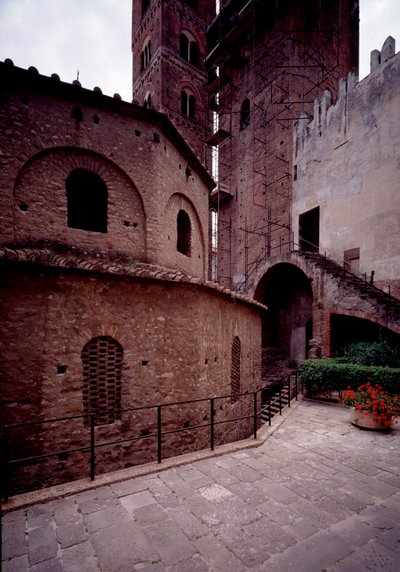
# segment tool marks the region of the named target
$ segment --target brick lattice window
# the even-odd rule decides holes
[[[191,256],[191,224],[190,219],[188,215],[184,210],[180,210],[177,216],[177,251],[189,257]]]
[[[83,366],[83,408],[84,414],[95,414],[95,425],[110,424],[121,418],[121,374],[123,355],[123,349],[117,341],[108,336],[101,336],[92,339],[85,345],[81,354]],[[87,416],[84,424],[89,424],[90,420]]]
[[[235,336],[232,343],[231,352],[231,403],[238,401],[240,392],[241,372],[241,343],[239,337]]]

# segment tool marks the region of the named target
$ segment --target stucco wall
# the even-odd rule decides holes
[[[355,77],[351,75],[341,83],[339,99],[335,105],[331,105],[329,93],[315,103],[314,118],[310,124],[306,118],[296,125],[294,162],[297,167],[297,179],[293,184],[293,228],[296,243],[299,238],[299,215],[320,206],[320,252],[326,251],[331,258],[343,260],[345,251],[360,248],[359,272],[370,276],[373,270],[375,283],[386,288],[391,285],[392,293],[399,293],[400,275],[400,124],[398,119],[400,102],[400,53],[381,63],[369,76],[358,83]]]

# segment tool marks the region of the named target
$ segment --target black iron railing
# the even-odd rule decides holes
[[[271,386],[266,386],[251,393],[247,392],[239,394],[234,398],[252,397],[252,404],[248,408],[248,414],[220,420],[216,419],[216,400],[232,400],[232,394],[201,399],[124,409],[121,413],[148,411],[152,410],[156,412],[156,432],[98,443],[96,439],[96,417],[95,413],[11,424],[3,426],[3,497],[6,501],[10,496],[10,469],[15,466],[29,465],[35,462],[55,456],[67,458],[69,454],[79,452],[88,453],[89,475],[91,480],[95,480],[96,468],[96,450],[102,447],[131,443],[145,439],[151,439],[156,440],[157,460],[160,464],[163,459],[163,438],[168,435],[208,428],[209,434],[209,445],[211,450],[215,450],[215,432],[217,426],[230,423],[237,423],[252,419],[252,436],[256,439],[258,430],[262,424],[262,409],[268,406],[269,414],[268,422],[270,426],[273,414],[279,412],[280,416],[285,405],[289,407],[292,399],[297,400],[299,392],[302,388],[297,379],[297,374],[293,374],[274,385],[275,393],[271,392]],[[89,423],[80,427],[83,431],[89,429],[89,441],[86,445],[58,450],[47,451],[42,454],[15,458],[10,449],[10,445],[12,432],[20,429],[27,431],[32,436],[31,430],[36,426],[40,426],[40,432],[43,425],[67,421],[75,422],[88,419]],[[163,411],[170,407],[197,404],[209,402],[209,421],[167,430],[163,426]]]

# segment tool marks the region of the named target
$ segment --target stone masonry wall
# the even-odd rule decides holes
[[[203,279],[207,278],[208,258],[206,238],[208,231],[208,213],[209,177],[194,160],[194,156],[170,125],[172,137],[178,138],[185,150],[184,155],[163,127],[159,114],[85,90],[76,85],[63,84],[57,79],[45,78],[32,71],[20,70],[9,64],[0,64],[2,83],[0,95],[0,147],[3,151],[1,162],[0,243],[8,244],[44,239],[108,251],[117,251],[130,259],[168,265]],[[85,168],[100,176],[108,189],[108,217],[106,233],[90,232],[68,227],[65,181],[69,173],[75,168]],[[191,256],[186,256],[177,251],[177,216],[180,208],[187,209],[191,227]],[[177,196],[181,196],[181,202],[173,200]]]
[[[122,389],[122,409],[231,395],[231,348],[233,337],[238,336],[241,342],[241,393],[259,388],[260,356],[260,312],[251,305],[232,301],[228,296],[193,284],[174,283],[93,274],[10,263],[2,266],[3,288],[0,330],[2,367],[5,374],[2,392],[3,422],[24,422],[66,416],[83,415],[81,352],[86,343],[97,336],[110,336],[123,347]],[[96,443],[149,435],[135,443],[125,443],[96,450],[97,471],[102,472],[156,459],[157,410],[151,409],[140,412],[123,414],[121,420],[109,425],[96,427]],[[87,446],[90,429],[79,419],[48,425],[33,426],[11,434],[11,452],[18,457]],[[88,453],[81,452],[52,457],[38,465],[15,471],[13,479],[16,488],[23,488],[23,479],[40,486],[69,478],[88,476]],[[210,419],[210,401],[162,409],[163,431],[207,423]],[[210,446],[209,427],[163,437],[163,457]],[[252,412],[252,395],[232,404],[230,398],[216,401],[216,422]],[[247,423],[218,425],[216,432],[216,444],[241,438],[251,433],[252,423],[250,419]]]

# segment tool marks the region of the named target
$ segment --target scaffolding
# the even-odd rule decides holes
[[[219,15],[208,29],[209,51],[207,62],[209,76],[208,91],[208,104],[213,113],[218,113],[218,128],[213,121],[206,145],[218,148],[219,175],[212,203],[218,219],[217,267],[216,274],[218,281],[233,289],[246,291],[252,277],[267,258],[294,248],[291,220],[293,125],[296,120],[311,115],[315,98],[328,88],[335,95],[342,70],[341,36],[342,8],[341,1],[309,0],[306,8],[302,2],[279,0],[269,3],[256,0],[232,0],[225,3]],[[251,140],[243,155],[239,157],[237,117],[240,112],[240,103],[246,89],[251,96],[252,104],[250,124]],[[246,181],[239,178],[239,166],[242,161],[246,170]],[[240,204],[242,188],[245,188],[245,200]]]

